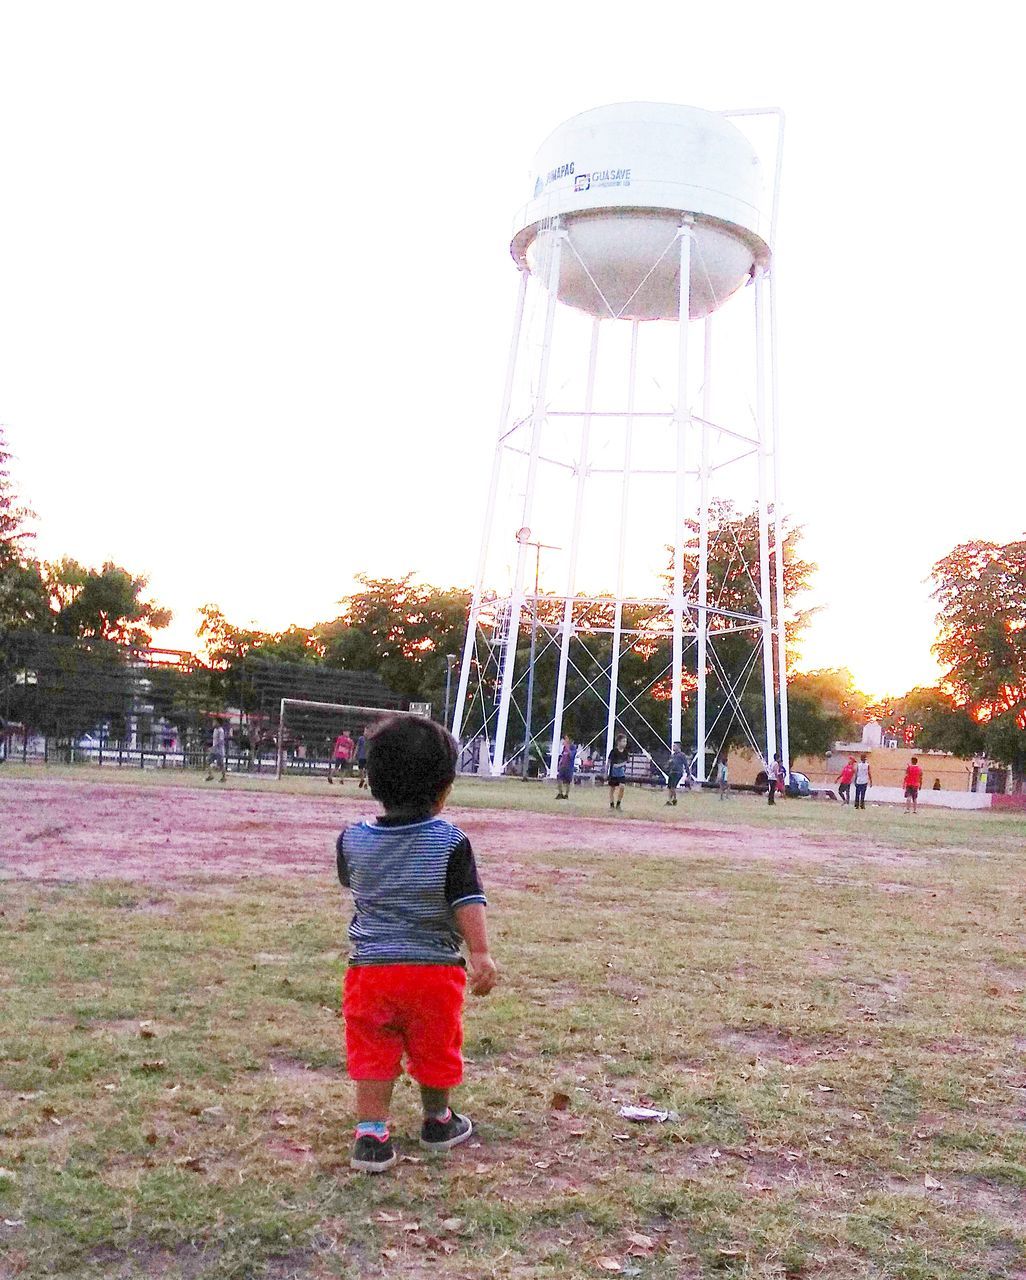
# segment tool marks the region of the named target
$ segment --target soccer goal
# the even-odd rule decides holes
[[[279,781],[287,769],[317,774],[330,769],[335,739],[344,731],[355,741],[375,722],[389,716],[412,714],[395,708],[372,707],[283,698],[280,703],[275,776]]]

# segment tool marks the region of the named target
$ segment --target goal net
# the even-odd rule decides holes
[[[277,752],[275,776],[280,779],[285,772],[330,778],[335,765],[335,743],[340,737],[347,736],[353,742],[345,771],[351,772],[356,762],[356,742],[381,718],[412,713],[390,708],[328,703],[286,698],[281,700],[277,732]]]

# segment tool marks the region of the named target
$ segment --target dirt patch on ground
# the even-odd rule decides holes
[[[4,814],[4,842],[0,878],[68,883],[113,878],[151,884],[171,884],[206,878],[241,880],[250,877],[335,877],[335,838],[344,825],[375,814],[374,802],[355,795],[239,791],[215,786],[205,790],[174,786],[129,787],[100,781],[40,778],[0,780],[0,807]],[[492,884],[539,892],[589,878],[590,870],[539,864],[534,858],[600,847],[610,855],[728,859],[733,863],[852,865],[859,862],[908,865],[919,860],[866,839],[827,840],[792,831],[725,828],[613,818],[455,807],[446,815],[468,832]],[[160,911],[159,898],[137,908]],[[520,861],[526,850],[532,862]]]
[[[271,1075],[279,1079],[312,1082],[337,1083],[338,1072],[323,1068],[317,1068],[298,1059],[286,1056],[273,1056],[268,1059],[267,1068]]]
[[[891,1177],[886,1180],[882,1189],[892,1195],[929,1199],[948,1208],[958,1209],[965,1214],[989,1219],[1019,1234],[1026,1230],[1026,1200],[1020,1188],[998,1183],[984,1177],[971,1175],[947,1175],[942,1173],[937,1178],[927,1175],[914,1181]]]
[[[804,1065],[836,1057],[842,1046],[827,1042],[813,1042],[802,1040],[773,1028],[747,1028],[743,1029],[728,1029],[716,1037],[717,1043],[733,1051],[750,1062],[761,1060],[771,1060],[793,1065]]]

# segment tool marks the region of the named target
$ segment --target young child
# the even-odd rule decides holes
[[[674,806],[678,803],[677,789],[687,769],[687,762],[679,742],[674,742],[672,750],[667,767],[667,780],[668,798],[665,805]]]
[[[873,785],[872,775],[867,753],[861,753],[857,762],[854,776],[855,790],[855,798],[854,807],[865,811],[865,801],[868,788]]]
[[[369,788],[384,810],[382,817],[346,828],[336,841],[339,880],[354,893],[355,912],[348,931],[352,949],[342,997],[348,1069],[356,1088],[357,1126],[350,1167],[370,1173],[384,1172],[397,1162],[387,1123],[393,1087],[404,1054],[409,1075],[419,1084],[424,1117],[419,1144],[433,1152],[444,1152],[470,1138],[473,1122],[449,1108],[449,1091],[462,1082],[462,1010],[466,978],[460,942],[468,944],[471,992],[485,996],[496,983],[497,970],[489,951],[483,894],[469,840],[460,830],[439,816],[454,782],[458,747],[442,726],[419,716],[403,715],[381,720],[367,735]]]
[[[608,769],[607,780],[609,791],[609,807],[619,809],[624,795],[628,761],[629,755],[627,747],[628,740],[626,734],[621,733],[616,735],[613,747],[609,754],[607,765]]]
[[[918,762],[918,757],[913,756],[905,772],[903,783],[905,800],[905,812],[917,813],[918,794],[922,786],[923,778],[923,771]]]
[[[355,745],[347,730],[343,728],[334,741],[332,760],[329,764],[328,781],[332,785],[332,771],[337,768],[340,775],[340,784],[344,786],[345,774],[349,768],[349,764]]]
[[[355,757],[359,775],[358,789],[367,788],[367,734],[368,730],[365,725],[355,743]]]
[[[570,737],[566,734],[562,740],[561,748],[557,764],[557,799],[569,799],[569,790],[573,783],[576,759],[576,749]]]
[[[851,754],[834,781],[838,783],[838,794],[843,804],[848,805],[850,801],[850,788],[856,772],[856,764],[855,757]]]
[[[714,771],[714,777],[717,784],[719,800],[727,799],[730,789],[729,782],[728,759],[725,751],[718,758]]]

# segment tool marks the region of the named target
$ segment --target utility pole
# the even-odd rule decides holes
[[[445,707],[443,723],[446,729],[450,728],[449,721],[450,705],[451,681],[453,666],[456,660],[457,654],[448,653],[446,657]]]
[[[521,545],[534,547],[536,551],[535,573],[531,617],[531,631],[528,672],[524,746],[521,773],[522,780],[527,778],[530,752],[534,685],[534,675],[540,575],[540,554],[542,550],[560,550],[561,548],[531,540],[531,529],[524,527],[517,531],[516,539]],[[516,640],[514,635],[510,641],[515,644]]]

